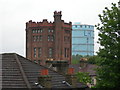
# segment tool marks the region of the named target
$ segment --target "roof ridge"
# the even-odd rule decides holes
[[[24,71],[20,61],[19,60],[15,52],[14,54],[13,54],[15,58],[19,68],[24,81],[25,81],[26,84],[29,89],[31,88],[30,84]]]
[[[39,64],[34,62],[34,61],[28,59],[18,54],[15,55],[17,55],[23,58],[24,58],[29,61],[40,66],[48,69],[59,74],[60,75],[64,76],[65,78],[65,75],[54,70],[45,66]]]

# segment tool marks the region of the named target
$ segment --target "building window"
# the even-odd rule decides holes
[[[65,51],[64,56],[67,57],[67,48],[65,48],[64,51],[64,53]]]
[[[48,41],[50,41],[50,35],[48,35]]]
[[[84,36],[87,36],[87,31],[84,31]]]
[[[75,25],[75,28],[77,28],[77,25]]]
[[[64,55],[66,58],[69,57],[69,48],[65,48],[64,51],[65,52]]]
[[[52,32],[54,32],[52,28],[51,31]]]
[[[67,48],[67,57],[69,57],[69,48]]]
[[[36,36],[36,41],[39,41],[39,36]]]
[[[37,31],[36,29],[36,33],[42,33],[42,29],[38,29]]]
[[[37,36],[33,36],[33,41],[35,42],[37,38],[35,37]]]
[[[82,25],[79,26],[82,28]]]
[[[65,36],[64,39],[65,42],[69,42],[70,40],[71,39],[67,36]]]
[[[32,33],[42,33],[44,31],[41,29],[34,29],[33,28]]]
[[[65,43],[67,39],[65,35],[64,39]]]
[[[67,34],[70,34],[70,30],[65,30],[66,35]]]
[[[50,32],[50,29],[48,29],[48,32]]]
[[[35,30],[33,28],[32,33],[35,33]]]
[[[54,37],[55,36],[51,35],[51,41],[54,41]]]
[[[35,30],[35,33],[38,33],[38,30]]]
[[[54,41],[54,35],[48,35],[48,41]]]
[[[53,49],[51,48],[50,47],[48,53],[49,51],[49,57],[51,58],[53,54]]]
[[[38,48],[38,57],[41,57],[42,52],[41,48]]]
[[[48,32],[53,32],[53,29],[48,29]]]
[[[44,32],[42,31],[44,30],[40,29],[40,33]]]
[[[42,35],[39,36],[39,41],[42,41]]]
[[[34,48],[34,57],[36,57],[36,48]]]
[[[40,29],[38,29],[38,33],[40,33]]]
[[[33,40],[34,42],[37,41],[42,41],[42,35],[38,36],[33,36]]]

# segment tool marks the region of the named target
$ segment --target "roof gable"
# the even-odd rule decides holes
[[[11,54],[9,53],[7,54],[2,54],[2,77],[3,81],[2,79],[3,88],[28,88],[28,86],[26,84],[25,79],[27,79],[29,84],[30,84],[30,87],[32,88],[36,88],[38,87],[34,84],[39,80],[37,80],[40,74],[40,70],[48,68],[43,66],[42,66],[35,63],[17,54]],[[52,87],[55,88],[71,88],[61,82],[65,80],[65,77],[62,75],[52,70],[48,69],[50,77],[51,75],[52,77]],[[20,69],[22,67],[24,71],[26,77],[24,79],[23,76],[21,73]],[[21,66],[20,68],[19,66],[16,60],[16,58],[17,57],[20,62]],[[15,55],[17,56],[15,58]]]

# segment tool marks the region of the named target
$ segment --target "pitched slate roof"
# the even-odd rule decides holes
[[[6,54],[8,53],[4,54],[2,54],[2,87],[5,88],[37,88],[37,85],[36,87],[35,82],[37,82],[37,79],[40,74],[40,70],[43,69],[47,68],[46,67],[39,65],[19,55],[11,53]],[[62,84],[62,81],[65,80],[65,77],[54,71],[49,69],[49,75],[53,76],[52,77],[52,87],[57,88],[70,88],[70,87],[64,84]]]
[[[46,69],[46,68],[48,69],[50,77],[51,75],[52,77],[52,88],[72,88],[66,84],[63,84],[62,81],[65,81],[65,77],[61,74],[57,73],[57,72],[47,68],[47,67],[45,67],[41,65],[36,64],[36,63],[25,58],[17,54],[13,53],[4,53],[6,54],[2,54],[2,88],[38,88],[35,84],[38,80],[38,78],[40,74],[40,70],[42,69]],[[77,85],[80,87],[83,87],[79,85],[81,84],[79,84]]]
[[[82,68],[78,71],[83,72],[88,72],[90,76],[96,76],[96,71],[94,70],[98,67],[96,65],[92,64],[86,64],[88,65],[84,68]]]
[[[95,67],[96,69],[97,67],[97,66],[93,64],[86,64],[86,66],[82,68],[81,69],[80,64],[72,64],[68,66],[71,67],[75,69],[75,73],[78,72],[88,72],[89,74],[90,75],[94,75],[92,76],[96,75]]]

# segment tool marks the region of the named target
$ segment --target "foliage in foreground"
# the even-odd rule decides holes
[[[119,32],[120,28],[120,11],[116,5],[114,4],[113,3],[111,9],[108,9],[106,6],[105,10],[104,10],[102,15],[99,15],[101,23],[101,24],[96,25],[96,26],[100,33],[99,34],[99,41],[100,45],[104,48],[100,48],[98,54],[99,57],[103,59],[99,60],[98,61],[97,63],[99,67],[97,70],[97,83],[96,87],[98,88],[103,87],[119,87],[120,85],[120,36],[118,32]]]
[[[89,73],[83,72],[78,72],[77,74],[76,72],[77,79],[78,81],[84,83],[84,84],[91,83],[91,76],[90,78]]]

